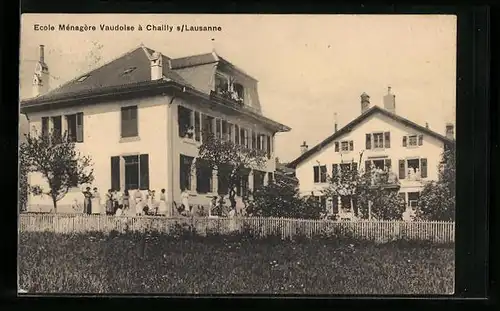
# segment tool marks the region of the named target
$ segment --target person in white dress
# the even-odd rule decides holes
[[[158,209],[158,214],[162,216],[169,216],[166,200],[165,189],[161,189],[159,200]]]
[[[140,190],[136,190],[134,196],[136,204],[135,205],[136,215],[139,216],[143,214],[143,210],[145,205],[143,201],[143,196]]]
[[[236,221],[234,217],[236,212],[234,208],[233,208],[228,212],[229,224],[229,228],[230,232],[235,231],[236,229]]]
[[[93,195],[91,201],[92,201],[91,208],[91,213],[94,214],[100,214],[101,212],[101,197],[99,192],[98,191],[97,187],[94,187],[93,190]]]
[[[184,213],[188,214],[190,211],[189,198],[189,194],[187,190],[185,189],[184,189],[181,194],[181,200],[183,207],[183,213]]]

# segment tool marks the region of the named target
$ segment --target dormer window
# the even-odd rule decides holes
[[[220,95],[226,98],[237,102],[241,104],[244,102],[244,88],[242,84],[236,83],[234,77],[228,76],[225,74],[220,73],[216,73],[215,80],[215,92]]]
[[[215,78],[215,88],[216,92],[221,93],[226,92],[229,90],[229,86],[228,79],[225,77],[219,74],[217,74]]]
[[[83,75],[85,76],[81,76],[81,77],[77,79],[77,82],[82,82],[86,80],[89,76],[90,75]]]

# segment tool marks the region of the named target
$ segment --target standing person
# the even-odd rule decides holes
[[[228,214],[229,219],[230,217],[229,228],[231,232],[236,230],[236,220],[234,219],[235,215],[236,212],[234,208],[231,208],[231,209]]]
[[[168,212],[167,204],[166,202],[165,189],[161,189],[159,200],[158,210],[158,214],[162,216],[170,216]]]
[[[86,190],[82,191],[82,192],[84,196],[84,214],[90,215],[91,214],[92,204],[92,199],[93,195],[90,187],[86,187]]]
[[[113,196],[112,189],[108,189],[108,193],[107,191],[105,198],[106,196],[106,215],[113,215],[114,210],[113,201]]]
[[[209,218],[210,217],[214,214],[213,213],[217,215],[217,196],[213,196],[210,202],[208,214]]]
[[[128,213],[129,211],[130,206],[129,195],[128,189],[125,189],[122,198],[123,210]]]
[[[143,214],[144,205],[142,193],[141,194],[140,190],[136,190],[134,196],[136,204],[135,205],[136,215],[139,216]]]
[[[101,196],[99,192],[97,187],[94,187],[93,191],[93,195],[91,204],[92,214],[100,214],[101,210]]]
[[[189,194],[187,190],[187,189],[184,188],[181,194],[181,200],[183,207],[183,213],[187,213],[186,214],[190,211],[189,200]]]

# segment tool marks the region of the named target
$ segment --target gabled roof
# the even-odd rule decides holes
[[[455,141],[448,138],[423,126],[420,125],[387,110],[374,105],[373,107],[369,109],[346,125],[330,136],[312,148],[307,151],[291,162],[287,166],[292,168],[296,168],[296,166],[318,152],[341,136],[352,131],[356,126],[369,117],[377,113],[384,115],[395,121],[403,124],[442,141],[447,144],[455,144]]]
[[[151,81],[150,57],[154,51],[142,45],[97,68],[84,74],[78,76],[74,79],[47,93],[36,98],[36,100],[49,100],[53,98],[57,98],[64,97],[65,94],[70,95],[88,92],[97,89],[121,86],[132,85],[143,82]],[[190,85],[187,81],[174,71],[169,68],[168,64],[170,59],[163,55],[163,73],[164,77],[186,85]]]

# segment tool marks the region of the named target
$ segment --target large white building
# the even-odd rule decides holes
[[[198,148],[204,140],[202,132],[208,131],[237,143],[266,151],[268,160],[264,169],[250,171],[247,177],[242,179],[238,188],[238,195],[268,182],[275,170],[274,142],[276,133],[290,131],[288,127],[262,115],[256,80],[214,52],[205,54],[173,59],[142,45],[100,67],[74,79],[53,90],[49,90],[49,68],[44,59],[43,46],[40,46],[40,58],[33,77],[33,98],[21,102],[21,113],[27,117],[31,132],[44,134],[53,129],[69,133],[73,138],[79,151],[92,157],[95,181],[91,186],[97,187],[103,195],[108,189],[125,190],[166,189],[167,201],[180,201],[181,188],[188,188],[193,205],[207,205],[212,196],[226,192],[223,181],[219,180],[216,172],[208,171],[201,161],[197,162]],[[58,211],[69,211],[74,200],[83,201],[80,185],[76,185],[58,204]],[[48,197],[30,196],[28,205],[31,210],[50,210],[53,204]],[[46,186],[44,179],[38,174],[30,174],[29,184]]]
[[[302,154],[288,165],[294,169],[299,182],[300,193],[305,196],[310,195],[316,196],[334,213],[338,213],[341,218],[353,218],[350,202],[343,202],[342,197],[337,200],[327,200],[323,195],[322,191],[327,185],[327,177],[344,164],[354,163],[355,166],[365,170],[372,169],[387,169],[398,177],[400,185],[399,193],[407,203],[407,214],[411,212],[416,206],[421,191],[426,181],[438,180],[438,167],[444,148],[454,143],[454,126],[450,123],[446,124],[446,136],[441,135],[429,129],[427,125],[423,126],[417,124],[396,114],[396,107],[395,96],[389,88],[388,93],[383,99],[384,109],[375,105],[370,108],[370,98],[365,92],[361,96],[361,114],[339,130],[336,123],[334,133],[309,150],[305,142],[301,146]]]

